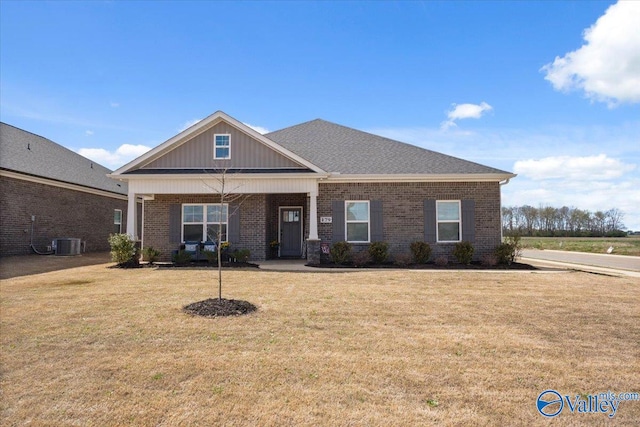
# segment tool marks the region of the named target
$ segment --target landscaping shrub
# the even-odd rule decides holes
[[[352,255],[352,259],[354,266],[358,267],[362,267],[370,263],[372,259],[370,253],[367,251],[362,251],[356,253]]]
[[[172,261],[177,265],[185,265],[190,263],[191,261],[191,255],[190,253],[183,250],[180,250],[172,256]]]
[[[330,255],[331,261],[337,264],[344,264],[348,263],[351,259],[351,245],[344,241],[340,241],[342,242],[337,242],[331,246],[330,251]]]
[[[494,252],[495,255],[499,264],[507,265],[511,265],[521,254],[522,250],[521,243],[521,239],[519,235],[512,235],[506,237],[504,242],[497,246]]]
[[[144,248],[142,252],[143,252],[144,259],[149,262],[151,266],[158,258],[161,252],[157,250],[150,246],[151,247]]]
[[[250,256],[250,250],[248,249],[237,249],[232,253],[232,257],[238,262],[247,262]]]
[[[382,264],[386,262],[388,257],[388,243],[384,242],[374,242],[369,245],[368,252],[371,257],[371,260],[376,264]]]
[[[453,251],[453,255],[459,263],[466,265],[470,264],[473,257],[474,249],[471,243],[466,241],[456,243]]]
[[[431,248],[429,244],[425,242],[421,241],[416,241],[411,243],[410,247],[413,257],[414,262],[417,264],[425,264],[428,262],[431,255]]]
[[[111,234],[108,239],[111,249],[111,255],[112,261],[116,262],[121,267],[137,266],[139,263],[139,255],[136,248],[136,243],[126,234]]]
[[[218,259],[218,253],[217,249],[213,251],[206,250],[208,251],[203,251],[207,259],[208,263],[217,265]]]
[[[394,264],[400,267],[405,267],[409,265],[410,265],[414,258],[415,257],[411,254],[407,253],[401,253],[394,256]]]
[[[448,259],[445,255],[441,255],[436,258],[434,262],[435,262],[435,264],[442,267],[448,265]]]

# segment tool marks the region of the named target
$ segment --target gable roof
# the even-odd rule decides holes
[[[127,185],[106,176],[112,171],[48,139],[5,123],[0,123],[0,169],[27,175],[104,191],[121,195],[127,195]]]
[[[119,179],[122,174],[130,174],[149,164],[215,126],[221,122],[225,122],[276,152],[302,166],[307,168],[316,173],[325,173],[321,168],[296,153],[289,150],[283,147],[241,122],[221,111],[217,111],[208,117],[202,120],[156,147],[113,172],[111,176],[117,176]],[[189,169],[182,172],[189,172]]]
[[[266,134],[269,139],[309,160],[328,172],[349,175],[435,175],[486,174],[515,176],[511,173],[422,148],[373,134],[346,127],[320,119],[311,121]]]

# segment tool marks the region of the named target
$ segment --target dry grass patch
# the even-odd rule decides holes
[[[640,343],[640,280],[578,273],[552,274],[522,273],[439,273],[400,271],[329,273],[278,273],[258,271],[225,271],[224,296],[248,301],[258,306],[258,312],[240,317],[210,319],[184,314],[182,306],[216,295],[214,271],[185,269],[108,269],[101,265],[1,281],[1,417],[3,425],[339,425],[549,425],[534,409],[538,393],[550,387],[566,394],[579,393],[638,391]],[[572,414],[565,410],[553,423],[557,425],[602,425],[607,416],[599,414]],[[618,425],[633,425],[640,417],[640,402],[622,402],[613,421]]]

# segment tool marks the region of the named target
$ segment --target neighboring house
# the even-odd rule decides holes
[[[0,256],[21,255],[33,253],[31,245],[40,252],[46,252],[51,249],[53,238],[81,238],[84,251],[109,251],[108,234],[126,230],[127,184],[106,177],[111,171],[96,163],[45,138],[4,123],[0,124]]]
[[[129,212],[134,212],[136,197],[143,197],[143,230],[141,238],[143,247],[151,246],[161,251],[164,259],[186,242],[202,242],[215,239],[218,220],[223,222],[222,240],[230,242],[233,248],[250,250],[252,260],[261,260],[276,255],[282,257],[306,257],[310,263],[317,263],[327,246],[338,241],[350,241],[356,251],[366,248],[371,242],[384,241],[389,244],[391,254],[409,253],[410,242],[421,240],[431,244],[434,256],[451,254],[455,242],[468,241],[474,244],[476,258],[493,250],[501,241],[501,206],[500,185],[509,181],[513,174],[321,120],[315,120],[263,135],[224,113],[218,111],[109,175],[129,183]],[[245,196],[220,207],[220,184],[223,177],[226,192]],[[270,241],[280,241],[279,253],[270,252]],[[135,235],[136,224],[131,220],[126,231]]]

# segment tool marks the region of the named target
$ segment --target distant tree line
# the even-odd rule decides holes
[[[502,221],[505,234],[517,233],[523,236],[550,237],[621,237],[626,236],[625,227],[622,221],[624,213],[617,208],[613,208],[606,211],[591,212],[587,210],[564,206],[560,208],[545,206],[536,207],[526,205],[502,208]]]

